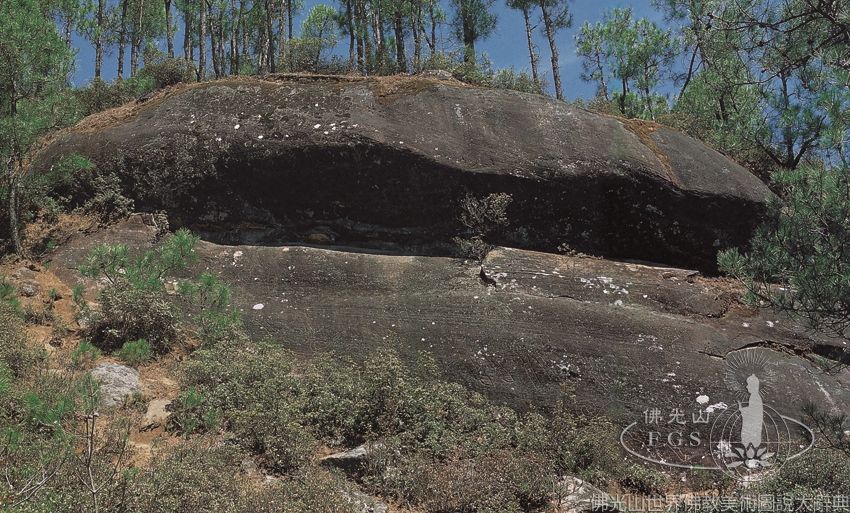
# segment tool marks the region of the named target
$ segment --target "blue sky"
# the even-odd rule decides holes
[[[663,24],[663,16],[652,7],[649,0],[624,0],[607,2],[596,0],[570,0],[570,7],[573,14],[573,26],[558,33],[557,40],[559,47],[561,76],[566,97],[570,99],[592,97],[595,92],[595,85],[584,82],[580,79],[581,64],[575,53],[575,37],[581,25],[586,21],[594,22],[600,20],[607,9],[614,7],[632,7],[636,17],[646,17]],[[529,68],[524,26],[521,14],[506,7],[503,0],[496,0],[494,11],[498,17],[498,24],[493,35],[477,46],[477,51],[487,53],[495,67],[514,67],[519,70]],[[77,86],[87,84],[93,75],[94,50],[87,41],[75,34],[74,45],[78,52],[76,69],[72,81]],[[540,58],[540,72],[551,85],[551,69],[548,45],[543,34],[537,29],[535,36]],[[106,56],[104,67],[104,79],[113,79],[115,75],[116,53],[114,49]],[[320,3],[333,3],[326,0],[305,0],[305,8],[296,23],[300,23],[311,7]],[[441,36],[447,49],[457,44],[451,41],[449,27],[443,27]],[[182,38],[179,34],[175,39],[179,51]],[[178,19],[178,26],[182,25],[182,21]],[[343,51],[341,44],[339,52]]]

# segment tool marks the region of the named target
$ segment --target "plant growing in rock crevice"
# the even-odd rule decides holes
[[[464,257],[474,259],[481,262],[493,247],[491,243],[493,237],[497,236],[510,224],[507,214],[507,209],[513,199],[509,193],[492,193],[482,198],[477,198],[469,193],[459,202],[460,212],[458,219],[463,227],[462,233],[454,239],[459,254]]]

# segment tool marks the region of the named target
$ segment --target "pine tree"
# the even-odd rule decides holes
[[[538,4],[540,8],[544,31],[550,47],[551,64],[556,98],[562,100],[564,99],[560,73],[560,69],[558,47],[555,40],[555,35],[557,31],[571,26],[572,22],[572,17],[569,11],[567,0],[538,0]]]
[[[455,16],[452,24],[456,35],[464,46],[464,62],[474,63],[476,59],[475,43],[479,40],[489,37],[495,29],[497,21],[496,17],[490,10],[495,0],[452,0],[455,7]]]
[[[9,216],[9,234],[15,253],[22,254],[23,248],[19,232],[19,190],[32,147],[37,138],[47,130],[60,124],[68,113],[62,110],[68,106],[62,94],[67,74],[72,62],[71,55],[53,21],[45,16],[44,6],[37,0],[3,0],[0,4],[0,157],[2,161]]]

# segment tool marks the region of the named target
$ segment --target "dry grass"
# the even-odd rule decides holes
[[[621,118],[616,116],[612,116],[622,123],[625,128],[635,134],[644,145],[653,152],[671,183],[679,187],[683,186],[681,180],[673,169],[668,155],[661,149],[651,136],[651,134],[663,126],[655,122],[646,120]]]

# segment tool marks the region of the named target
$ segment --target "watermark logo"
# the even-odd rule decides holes
[[[731,400],[712,403],[708,396],[699,395],[694,404],[665,409],[650,407],[643,411],[643,418],[627,426],[621,433],[621,444],[632,455],[649,462],[676,468],[722,471],[741,481],[754,481],[764,478],[779,469],[783,463],[808,451],[814,445],[814,435],[811,429],[798,420],[782,415],[765,401],[778,382],[768,352],[752,349],[734,353],[728,357],[724,380]]]

